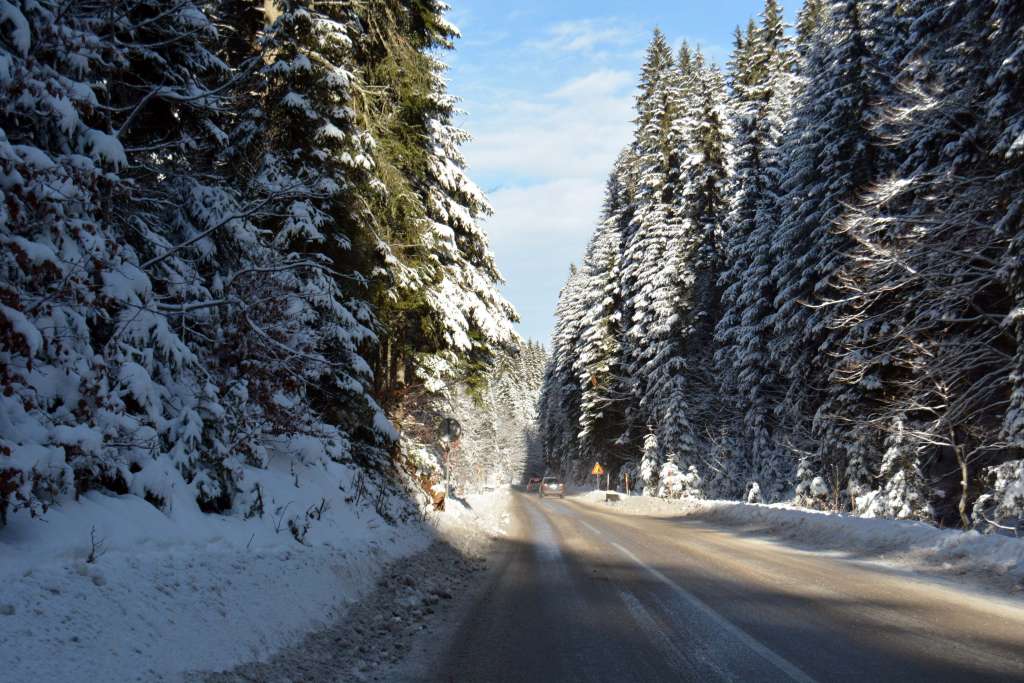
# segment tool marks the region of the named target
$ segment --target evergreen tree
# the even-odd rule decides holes
[[[778,366],[785,369],[789,386],[782,409],[799,436],[814,429],[816,445],[823,457],[835,457],[840,463],[865,458],[876,447],[867,436],[844,428],[834,417],[841,404],[860,400],[846,387],[829,382],[836,348],[835,334],[829,332],[834,309],[827,304],[836,297],[833,279],[850,245],[835,229],[846,205],[868,186],[874,171],[874,148],[869,119],[870,94],[866,86],[874,66],[863,38],[862,22],[856,2],[834,2],[808,59],[806,76],[815,85],[804,89],[796,106],[785,145],[787,153],[781,226],[774,248],[776,290],[775,337],[771,350]],[[844,480],[859,479],[867,475],[863,471],[850,473]],[[832,471],[833,465],[821,461],[821,472]]]
[[[907,99],[887,113],[880,124],[893,136],[901,160],[894,177],[876,185],[842,227],[856,243],[852,258],[840,274],[848,313],[839,321],[844,332],[841,381],[873,389],[874,404],[851,406],[845,413],[862,429],[884,430],[884,422],[907,414],[907,438],[916,444],[941,504],[933,500],[937,517],[969,527],[972,499],[978,490],[996,485],[1003,463],[1014,458],[992,426],[1013,402],[1014,362],[1005,350],[1016,346],[1007,325],[1015,306],[1010,282],[1001,275],[1020,221],[1013,189],[1021,183],[1019,161],[1005,151],[1004,124],[1020,117],[987,74],[996,73],[1014,49],[1012,35],[1020,26],[1020,13],[990,36],[979,28],[992,24],[994,8],[956,2],[941,17],[920,4],[909,7],[911,46],[902,80]],[[954,56],[945,49],[954,43],[964,48]],[[989,119],[990,106],[1001,113]]]
[[[356,124],[352,107],[355,75],[354,43],[362,33],[357,14],[345,3],[324,4],[298,0],[277,3],[281,12],[262,38],[260,48],[265,56],[250,93],[250,107],[233,132],[239,164],[250,173],[240,173],[246,194],[265,207],[254,219],[273,236],[273,247],[289,262],[302,262],[306,267],[283,269],[288,287],[257,300],[263,317],[284,309],[299,327],[282,332],[290,342],[282,346],[265,341],[242,349],[256,356],[253,365],[262,368],[302,358],[307,366],[290,368],[291,387],[285,391],[273,385],[279,375],[270,375],[258,394],[270,403],[278,393],[306,395],[318,412],[342,428],[346,441],[352,441],[359,460],[381,463],[393,433],[371,393],[372,374],[365,350],[377,340],[365,275],[355,268],[365,262],[374,242],[366,227],[370,220],[360,198],[374,184],[373,138]],[[259,322],[243,316],[242,323],[261,330]]]
[[[827,0],[805,0],[798,14],[796,25],[795,47],[801,60],[806,60],[814,43],[816,33],[826,20],[828,8]]]
[[[665,454],[672,454],[684,469],[694,465],[694,459],[700,450],[692,425],[712,423],[718,410],[718,387],[712,371],[715,325],[720,316],[720,293],[718,282],[723,265],[721,242],[728,205],[725,193],[729,172],[727,159],[729,151],[724,80],[717,68],[705,64],[702,54],[697,52],[688,75],[692,82],[691,91],[683,101],[690,109],[683,115],[688,122],[684,144],[685,156],[680,175],[679,212],[682,217],[680,267],[676,272],[679,279],[675,318],[679,321],[670,335],[677,342],[667,346],[657,358],[658,368],[654,373],[658,405],[657,419],[659,443]]]
[[[740,460],[747,463],[741,476],[758,479],[762,492],[771,499],[777,498],[786,487],[791,471],[773,432],[771,411],[780,382],[768,360],[768,319],[773,311],[770,303],[774,293],[770,275],[775,259],[769,252],[779,218],[778,198],[781,180],[780,148],[795,84],[792,74],[793,59],[777,4],[769,1],[765,7],[760,27],[749,30],[747,39],[738,45],[734,62],[745,70],[741,77],[735,77],[733,90],[734,170],[732,194],[723,249],[727,266],[720,278],[722,293],[722,311],[715,334],[722,346],[715,359],[733,411],[724,417],[733,424],[727,429],[740,435]]]
[[[603,462],[609,461],[605,454],[614,449],[614,445],[624,426],[624,399],[616,393],[621,377],[621,346],[619,272],[623,230],[628,226],[632,207],[632,195],[628,173],[632,160],[628,151],[623,151],[608,181],[605,199],[604,218],[597,230],[585,256],[583,266],[588,283],[585,289],[583,307],[585,314],[575,368],[581,388],[580,446],[583,457]]]
[[[499,277],[476,217],[487,212],[484,197],[466,176],[458,149],[464,135],[451,126],[455,103],[445,92],[436,51],[456,36],[441,3],[280,1],[264,16],[261,3],[226,0],[163,2],[156,0],[20,0],[0,3],[0,193],[1,272],[0,295],[0,518],[23,509],[37,515],[64,496],[97,489],[136,494],[165,509],[196,504],[204,511],[262,514],[261,476],[248,476],[277,457],[295,464],[359,463],[368,473],[392,471],[396,433],[379,405],[390,371],[373,376],[380,349],[402,347],[398,358],[445,355],[449,367],[482,377],[496,348],[512,340],[512,310],[494,290]],[[403,280],[407,299],[391,303],[379,294],[384,275]],[[365,96],[382,83],[395,87],[369,105]],[[400,306],[407,328],[390,327]],[[409,255],[396,247],[415,242]],[[382,235],[382,224],[401,231]]]
[[[540,423],[546,460],[552,468],[564,473],[577,474],[573,471],[580,464],[578,440],[581,404],[580,387],[574,367],[585,313],[582,304],[586,283],[584,274],[572,265],[568,281],[560,293],[556,314],[556,324],[552,337],[552,343],[539,402]]]
[[[679,107],[679,74],[664,35],[657,30],[649,47],[641,75],[640,92],[637,98],[637,132],[632,154],[636,165],[636,207],[623,238],[620,291],[623,299],[623,366],[630,382],[620,390],[631,395],[624,439],[630,441],[653,419],[656,400],[652,377],[667,352],[665,347],[673,344],[673,323],[677,300],[677,280],[682,248],[679,217],[675,195],[681,159],[675,122]]]
[[[501,278],[478,220],[492,211],[479,188],[468,178],[459,148],[469,137],[453,124],[457,101],[446,92],[444,65],[431,51],[451,49],[458,30],[444,19],[445,4],[432,1],[406,7],[394,0],[372,0],[358,11],[366,37],[356,44],[362,78],[373,95],[362,95],[354,103],[361,126],[380,141],[374,152],[378,184],[365,201],[377,209],[370,213],[377,262],[371,281],[371,295],[385,338],[374,364],[377,388],[385,392],[400,392],[403,386],[418,380],[435,390],[459,380],[482,381],[493,349],[514,342],[514,309],[496,290]]]

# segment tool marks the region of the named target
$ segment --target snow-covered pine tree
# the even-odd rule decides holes
[[[79,302],[95,302],[105,275],[129,267],[119,255],[119,240],[99,225],[104,210],[102,193],[124,182],[115,171],[127,162],[123,146],[101,122],[87,120],[83,112],[99,106],[99,100],[89,81],[100,68],[99,55],[89,59],[98,42],[89,25],[95,17],[61,14],[55,3],[5,3],[0,16],[2,63],[0,74],[0,151],[3,199],[0,210],[3,235],[0,323],[2,327],[2,365],[4,389],[0,401],[0,524],[10,512],[25,509],[41,514],[59,493],[74,487],[78,459],[86,469],[117,472],[120,458],[104,454],[104,437],[119,433],[115,411],[109,428],[93,424],[92,415],[101,404],[117,401],[117,374],[107,370],[89,330],[92,325],[112,326],[124,305],[118,298],[90,313]],[[64,378],[48,391],[37,391],[46,377]],[[62,193],[51,192],[50,187],[66,188]]]
[[[521,483],[527,476],[544,471],[543,454],[539,452],[536,433],[537,401],[541,386],[546,355],[542,347],[533,341],[518,343],[512,350],[498,349],[495,362],[487,374],[485,384],[472,395],[463,387],[456,395],[452,408],[464,431],[458,447],[452,454],[451,463],[457,487],[467,491],[475,491],[487,486]]]
[[[379,184],[367,202],[376,208],[370,213],[378,261],[372,277],[372,297],[384,335],[375,364],[377,390],[401,394],[403,386],[418,381],[434,392],[455,382],[483,380],[493,349],[514,343],[514,309],[496,290],[501,279],[479,220],[492,211],[482,193],[466,173],[460,146],[469,136],[453,124],[457,101],[447,93],[440,51],[450,49],[459,31],[443,17],[448,6],[432,0],[407,7],[395,0],[373,0],[358,10],[366,36],[356,45],[365,92],[354,102],[361,126],[381,142],[373,150]]]
[[[664,463],[656,436],[652,431],[644,435],[639,470],[644,495],[653,496],[657,494],[660,472]]]
[[[585,459],[609,462],[608,455],[615,450],[618,437],[622,434],[624,425],[624,397],[617,394],[621,380],[621,337],[620,320],[621,300],[619,276],[623,232],[629,224],[633,206],[630,172],[632,161],[630,150],[623,150],[609,178],[606,190],[603,218],[589,246],[582,265],[583,272],[588,281],[583,293],[584,319],[575,368],[581,391],[581,410],[579,430],[580,452]]]
[[[874,62],[863,37],[862,19],[856,2],[833,1],[825,25],[819,29],[806,64],[805,77],[814,83],[800,93],[784,144],[786,161],[780,226],[774,248],[776,292],[775,335],[770,348],[776,364],[786,373],[787,391],[781,410],[798,437],[812,431],[820,459],[820,473],[836,487],[843,485],[833,471],[845,469],[847,463],[863,460],[877,450],[866,433],[843,428],[834,417],[841,403],[856,404],[859,398],[830,380],[837,348],[836,334],[829,331],[834,308],[827,305],[835,296],[834,273],[843,266],[849,240],[834,230],[846,204],[867,188],[874,172],[874,149],[877,144],[870,131],[870,80]],[[864,476],[864,470],[841,477],[843,482]]]
[[[258,398],[277,404],[309,405],[308,418],[293,423],[317,430],[316,419],[329,421],[328,441],[335,443],[333,457],[352,457],[365,464],[381,468],[395,433],[371,393],[372,371],[364,356],[377,340],[364,274],[374,242],[367,227],[371,220],[361,199],[374,188],[373,138],[356,124],[352,105],[357,75],[354,46],[362,31],[355,8],[347,3],[315,4],[306,0],[278,2],[280,13],[261,39],[262,64],[246,97],[249,105],[233,131],[234,155],[245,194],[264,208],[253,219],[272,236],[272,245],[285,259],[279,270],[285,281],[273,282],[274,288],[248,306],[276,325],[270,332],[243,309],[241,323],[258,332],[244,352],[255,355],[255,366],[269,374],[251,373],[245,382],[266,380]],[[279,377],[289,378],[287,387],[276,386]],[[290,261],[310,264],[302,269],[289,266]],[[289,311],[285,321],[280,319],[281,310]]]
[[[551,350],[545,371],[538,409],[546,461],[553,470],[574,476],[579,473],[574,470],[579,463],[579,439],[581,399],[579,381],[574,367],[578,352],[586,312],[582,308],[587,279],[580,269],[572,265],[567,283],[561,291],[556,309],[556,323],[551,342]]]
[[[1005,208],[997,228],[1011,240],[1001,274],[1014,298],[1014,313],[1011,317],[1017,346],[1010,378],[1011,398],[1003,423],[1005,439],[1019,452],[1024,442],[1024,318],[1018,314],[1024,309],[1024,198],[1019,195],[1017,200]],[[1024,156],[1024,109],[1019,105],[1024,99],[1024,52],[1017,50],[1005,55],[992,76],[994,95],[985,117],[993,124],[1001,127],[993,153],[1002,155],[1014,170],[1013,184],[1020,183]],[[1024,526],[1024,459],[1016,459],[997,466],[986,473],[992,495],[993,509],[989,510],[990,518],[998,524]],[[1002,0],[993,11],[1000,29],[994,39],[1005,50],[1008,45],[1024,43],[1024,21],[1019,3]],[[975,513],[975,523],[982,522],[981,515]]]
[[[680,106],[680,75],[664,35],[657,29],[648,48],[640,80],[640,92],[637,97],[636,133],[632,153],[636,166],[636,208],[624,235],[619,287],[622,297],[623,367],[628,380],[620,391],[631,396],[627,410],[623,443],[634,442],[654,418],[657,402],[653,376],[671,353],[667,348],[675,343],[674,325],[681,274],[677,271],[683,249],[676,196],[682,148],[679,127],[675,125]]]
[[[815,39],[815,34],[823,24],[827,16],[828,6],[827,0],[805,0],[798,13],[795,28],[795,34],[794,46],[801,60],[806,60]],[[798,66],[798,72],[803,70]]]
[[[997,6],[955,2],[938,14],[926,3],[908,4],[910,50],[900,79],[902,98],[886,112],[879,126],[891,136],[901,160],[894,176],[876,184],[842,226],[857,246],[839,278],[848,307],[844,308],[841,379],[849,384],[872,387],[877,398],[868,412],[862,405],[857,424],[884,430],[884,421],[907,415],[906,438],[917,444],[932,491],[936,517],[969,526],[973,499],[979,491],[996,487],[1015,451],[1004,443],[998,427],[1013,404],[1014,360],[1009,351],[1017,345],[1011,334],[1015,311],[1012,246],[1020,225],[1021,160],[1005,136],[1007,122],[1020,121],[1020,102],[1008,93],[1020,92],[1020,76],[999,71],[1017,54],[1022,17],[1019,8],[996,18]],[[989,34],[980,27],[998,25],[1000,29]],[[999,74],[1007,80],[998,83],[990,74]]]
[[[879,490],[867,491],[853,501],[853,508],[867,516],[890,517],[898,519],[912,519],[926,521],[933,519],[934,513],[929,502],[928,485],[921,467],[921,453],[926,447],[920,441],[907,437],[903,421],[897,418],[892,424],[884,446],[878,477],[883,483]]]
[[[722,313],[716,327],[716,338],[721,346],[714,358],[724,393],[730,398],[722,403],[733,410],[722,417],[733,424],[725,430],[737,448],[729,449],[732,460],[747,463],[737,483],[743,485],[748,477],[759,481],[763,494],[774,501],[787,486],[792,469],[772,430],[772,412],[779,384],[777,374],[767,358],[768,327],[773,291],[770,274],[775,262],[770,250],[778,219],[778,198],[781,170],[780,147],[795,84],[792,73],[793,55],[784,31],[780,7],[770,0],[765,6],[760,27],[748,29],[747,38],[738,40],[733,62],[740,71],[733,78],[732,97],[734,148],[731,200],[723,244],[724,258],[727,264],[718,284],[723,288]]]
[[[162,507],[181,502],[220,510],[231,501],[223,388],[206,371],[212,314],[222,303],[215,288],[220,274],[213,254],[247,243],[253,236],[223,179],[211,165],[211,150],[224,139],[218,125],[220,97],[213,86],[226,80],[226,69],[210,49],[217,30],[198,5],[182,1],[170,7],[154,0],[82,1],[72,3],[38,2],[3,3],[3,73],[4,207],[3,211],[5,358],[4,437],[0,507],[41,511],[60,494],[98,488],[135,493]]]
[[[704,427],[717,421],[719,410],[719,384],[713,373],[714,329],[720,314],[720,293],[718,282],[722,268],[721,242],[728,205],[726,197],[729,152],[725,84],[719,69],[705,63],[703,55],[697,50],[684,77],[691,82],[681,101],[684,108],[679,117],[685,121],[678,200],[681,219],[677,274],[688,273],[678,282],[676,330],[670,333],[674,343],[664,345],[656,359],[657,368],[652,374],[656,392],[656,428],[659,444],[664,455],[672,454],[682,469],[687,470],[699,463],[695,460],[702,451],[694,427]]]

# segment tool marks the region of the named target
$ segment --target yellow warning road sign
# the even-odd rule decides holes
[[[593,475],[602,475],[605,471],[599,463],[595,463],[591,473]]]

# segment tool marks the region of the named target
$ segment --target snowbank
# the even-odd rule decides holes
[[[500,488],[486,493],[470,494],[463,499],[448,499],[445,513],[435,515],[430,518],[438,534],[458,548],[477,550],[481,544],[496,536],[504,536],[507,532],[511,517],[508,510],[511,501],[509,488]]]
[[[477,497],[430,516],[431,524],[411,523],[390,525],[377,513],[374,499],[350,500],[359,487],[358,472],[300,468],[285,478],[270,472],[264,482],[264,516],[248,519],[204,514],[186,505],[178,505],[167,515],[134,495],[110,496],[94,492],[50,510],[43,521],[16,514],[0,532],[0,640],[4,645],[4,665],[0,670],[0,681],[181,680],[188,670],[224,670],[246,661],[264,659],[321,625],[336,622],[349,606],[373,589],[380,571],[388,562],[426,549],[439,533],[454,540],[501,530],[504,499],[498,494]],[[299,525],[317,515],[300,544],[288,526],[289,518]]]
[[[731,501],[688,499],[668,500],[643,496],[623,497],[619,503],[605,503],[604,491],[591,491],[573,496],[576,500],[617,510],[624,513],[665,517],[682,517],[741,529],[746,532],[765,533],[804,547],[842,551],[858,559],[878,559],[916,569],[961,575],[971,574],[1017,592],[1024,590],[1024,540],[1000,535],[984,535],[977,532],[938,528],[921,522],[860,517],[844,514],[816,511],[785,504],[753,504]]]

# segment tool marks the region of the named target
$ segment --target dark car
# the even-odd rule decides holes
[[[557,478],[553,477],[545,477],[541,482],[539,488],[539,494],[541,497],[548,496],[557,496],[564,499],[564,483]]]
[[[542,480],[541,477],[535,476],[529,478],[526,487],[527,492],[538,490]]]

